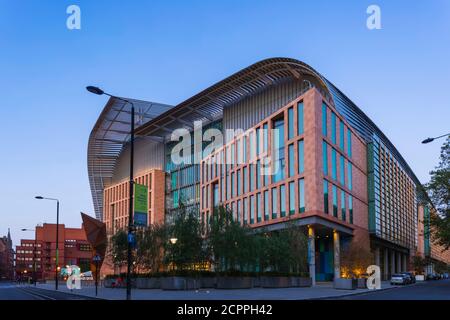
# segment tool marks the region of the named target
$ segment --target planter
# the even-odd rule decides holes
[[[203,277],[199,278],[199,284],[201,288],[215,288],[216,286],[217,281],[216,277]]]
[[[416,282],[417,281],[425,281],[425,276],[423,275],[415,275]]]
[[[218,277],[217,280],[217,289],[249,289],[253,287],[253,278],[251,277]]]
[[[365,278],[358,278],[357,281],[357,288],[360,289],[367,289],[367,279]]]
[[[358,283],[357,279],[352,279],[340,278],[336,278],[338,279],[334,279],[334,287],[335,289],[348,290],[354,290],[357,288],[358,284]]]
[[[137,278],[136,281],[136,287],[139,289],[157,289],[161,288],[161,283],[160,278]]]
[[[200,281],[197,280],[197,279],[185,277],[174,276],[172,277],[165,277],[161,278],[161,289],[166,290],[194,290],[199,289]]]
[[[284,288],[289,287],[291,286],[291,282],[289,277],[285,276],[262,276],[261,279],[261,287],[266,288]]]

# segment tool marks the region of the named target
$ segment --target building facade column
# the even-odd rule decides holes
[[[408,270],[409,272],[409,267],[407,261],[408,261],[407,256],[408,255],[404,254],[402,256],[402,266],[403,266],[402,270],[407,272]]]
[[[384,262],[383,275],[385,280],[387,280],[389,277],[389,251],[386,247],[384,250]]]
[[[390,273],[391,271],[391,276],[396,273],[396,267],[395,269],[396,261],[396,255],[394,250],[392,250],[391,253],[391,268]]]
[[[333,231],[333,237],[334,257],[334,279],[337,279],[341,277],[340,266],[340,236],[338,232],[337,231]]]
[[[397,260],[396,267],[396,272],[398,273],[403,271],[402,265],[402,261],[401,258],[402,254],[399,252],[397,252],[396,255]]]
[[[309,274],[312,280],[312,285],[315,286],[316,284],[316,278],[315,257],[315,231],[313,227],[312,226],[308,226],[308,258],[309,270]]]

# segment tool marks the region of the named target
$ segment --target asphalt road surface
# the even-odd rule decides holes
[[[91,300],[91,298],[74,295],[67,293],[58,292],[41,289],[25,286],[18,286],[13,283],[4,282],[0,282],[0,300]]]
[[[445,280],[433,280],[400,287],[376,292],[350,296],[339,298],[343,300],[450,300],[450,278]]]

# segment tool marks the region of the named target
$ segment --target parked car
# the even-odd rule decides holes
[[[426,279],[429,280],[439,280],[440,278],[440,276],[439,275],[434,273],[429,273],[431,274],[428,274]]]
[[[413,273],[409,272],[405,272],[401,274],[405,274],[409,279],[408,283],[409,282],[410,283],[414,283],[416,282],[415,275]]]
[[[391,285],[397,285],[399,284],[404,285],[408,284],[409,278],[410,277],[405,274],[393,274],[390,281]]]
[[[444,273],[444,279],[449,279],[449,273]]]

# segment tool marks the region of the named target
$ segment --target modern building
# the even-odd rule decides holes
[[[56,269],[65,267],[67,265],[75,265],[79,266],[82,272],[90,270],[93,253],[92,248],[86,237],[86,233],[83,224],[81,228],[68,228],[63,224],[59,224],[59,239],[58,243],[59,259],[58,264],[56,264],[56,224],[49,224],[45,223],[41,226],[37,226],[35,230],[35,239],[22,239],[20,245],[16,245],[16,277],[24,279],[32,279],[34,270],[34,263],[36,263],[36,279],[41,280],[54,279]]]
[[[8,230],[8,235],[0,238],[0,280],[10,280],[14,279],[14,254],[13,245],[9,229]]]
[[[309,232],[310,272],[314,280],[323,281],[342,276],[339,263],[341,249],[354,241],[371,251],[385,278],[396,272],[410,269],[411,258],[418,253],[425,255],[427,239],[419,233],[424,227],[418,213],[433,208],[420,193],[420,182],[396,148],[376,125],[347,97],[321,74],[303,62],[286,58],[273,58],[258,62],[234,74],[175,106],[130,99],[137,109],[134,170],[135,182],[148,186],[149,200],[148,223],[168,221],[180,202],[198,211],[200,219],[206,224],[215,205],[224,204],[230,208],[238,221],[251,227],[278,231],[290,220]],[[128,200],[130,105],[111,96],[90,134],[88,150],[88,171],[96,216],[106,224],[108,235],[126,226],[128,219]],[[193,133],[184,151],[179,153],[179,140],[171,141],[175,131]],[[222,133],[223,144],[206,153],[211,142],[211,134]],[[181,163],[174,162],[173,152],[185,160]],[[450,258],[444,255],[440,257],[450,264]],[[263,169],[270,167],[269,174],[263,174]]]

